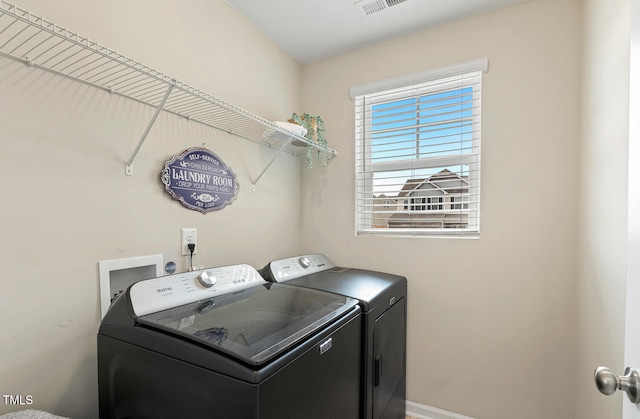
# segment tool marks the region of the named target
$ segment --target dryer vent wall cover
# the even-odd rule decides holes
[[[367,16],[397,5],[411,1],[412,0],[363,0],[353,3],[362,15]]]

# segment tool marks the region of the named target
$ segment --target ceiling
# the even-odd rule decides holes
[[[304,64],[316,61],[419,30],[524,2],[529,0],[259,0],[225,0],[232,6],[254,23],[260,30],[296,61]],[[361,8],[365,9],[369,14],[360,13]]]

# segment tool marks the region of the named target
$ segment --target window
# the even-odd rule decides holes
[[[356,233],[380,235],[475,236],[479,235],[480,187],[480,147],[481,79],[488,66],[486,58],[406,76],[352,87],[351,94],[355,101],[356,155]]]
[[[426,205],[426,210],[430,211],[434,211],[443,210],[444,206],[443,207],[442,203],[444,199],[443,197],[429,197],[431,198],[427,198],[427,202],[431,205]],[[421,210],[425,210],[424,205],[421,209]]]
[[[456,196],[455,195],[450,197],[450,204],[451,202],[450,208],[453,209],[459,210],[463,209],[467,209],[469,208],[468,203],[468,196],[464,196],[460,195]]]

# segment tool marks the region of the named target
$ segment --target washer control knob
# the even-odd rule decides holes
[[[299,264],[305,269],[310,267],[311,263],[310,259],[307,257],[300,257],[299,260]]]
[[[208,272],[204,271],[197,277],[199,283],[205,287],[209,288],[209,287],[213,286],[216,282],[216,280],[215,276],[211,276]]]

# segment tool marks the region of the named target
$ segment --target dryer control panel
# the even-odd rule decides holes
[[[140,281],[132,285],[129,290],[129,297],[136,316],[142,316],[197,301],[267,283],[253,267],[245,264],[210,268],[166,276]]]
[[[275,282],[283,282],[314,273],[331,269],[336,267],[324,254],[313,254],[297,256],[271,262],[268,266]]]

